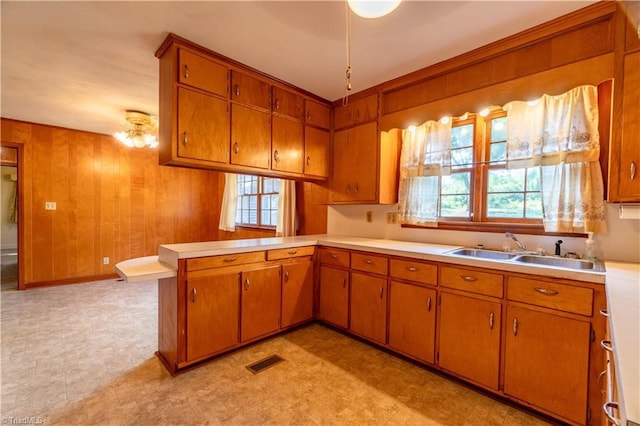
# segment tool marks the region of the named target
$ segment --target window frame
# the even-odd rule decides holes
[[[279,191],[266,193],[264,191],[265,186],[264,181],[266,179],[278,180],[278,178],[246,174],[238,174],[238,177],[242,176],[246,176],[257,179],[257,190],[255,193],[243,194],[238,193],[238,197],[236,211],[236,226],[242,228],[248,228],[270,230],[276,230],[276,225],[264,224],[262,222],[262,214],[263,198],[266,196],[271,196],[275,194],[279,195]],[[237,220],[238,216],[238,207],[241,206],[242,198],[251,196],[256,196],[256,215],[257,223],[247,223]],[[240,212],[240,219],[242,219],[242,215]]]

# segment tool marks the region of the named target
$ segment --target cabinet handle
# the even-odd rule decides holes
[[[477,277],[468,275],[460,275],[461,278],[466,281],[471,282],[477,281],[478,279]]]
[[[354,185],[354,192],[356,192],[357,193],[359,189],[357,181]]]
[[[518,326],[518,322],[517,318],[514,318],[513,323],[513,335],[516,336],[517,336]]]
[[[535,290],[536,291],[540,293],[545,295],[552,296],[556,295],[559,293],[558,291],[549,289],[536,287]]]
[[[338,258],[338,255],[334,253],[332,253],[331,252],[330,257],[336,259]]]
[[[364,263],[369,265],[373,264],[373,261],[370,259],[363,259],[363,261]]]
[[[606,393],[606,389],[603,389],[601,384],[602,380],[602,378],[606,375],[607,371],[606,369],[599,374],[597,382],[597,385],[600,390],[600,393],[603,395],[607,394]]]
[[[247,290],[248,292],[249,288],[250,283],[248,278],[246,278],[245,281],[245,290]]]
[[[379,291],[379,295],[381,299],[383,296],[383,286],[380,286]]]
[[[350,184],[347,184],[347,193],[350,193],[351,192],[351,188]]]
[[[284,280],[285,283],[288,282],[289,276],[289,272],[287,271],[286,273],[285,271]]]
[[[197,294],[197,292],[196,288],[193,288],[192,291],[192,302],[195,303]]]
[[[235,92],[235,95],[236,97],[240,95],[240,89],[238,84],[236,84],[234,88]]]
[[[279,154],[277,150],[275,150],[274,153],[274,161],[279,162]]]
[[[275,102],[275,109],[278,110],[279,110],[280,106],[279,99],[276,99]]]
[[[494,324],[494,314],[492,311],[489,316],[489,321],[490,329],[493,330]]]
[[[411,272],[415,272],[419,271],[419,268],[415,267],[406,267],[406,270]]]
[[[427,299],[427,305],[426,303],[427,309],[427,311],[430,312],[431,310],[431,308],[432,300],[430,296]]]
[[[633,180],[635,179],[636,173],[636,166],[635,161],[631,161],[630,168],[630,179]]]
[[[307,156],[306,163],[307,166],[311,165],[310,164],[310,156]]]
[[[297,254],[297,250],[291,250],[287,252],[289,255],[293,255]]]
[[[234,152],[236,154],[240,153],[239,152],[239,145],[236,141],[233,146]]]
[[[345,287],[346,289],[346,278],[343,278],[343,285],[342,283],[344,289]]]
[[[613,348],[611,340],[602,340],[600,344],[600,346],[604,349],[609,352],[613,352]]]
[[[620,426],[620,421],[611,414],[609,410],[610,408],[614,409],[618,409],[620,405],[616,402],[610,401],[608,401],[603,404],[603,411],[609,422],[616,426]]]
[[[307,111],[307,121],[310,121],[312,116],[311,113],[311,111]]]
[[[186,130],[184,133],[183,131],[183,135],[182,142],[185,147],[186,146],[188,142],[188,138]]]
[[[223,259],[223,262],[228,263],[229,263],[233,262],[237,260],[235,257],[229,257],[231,258],[227,258]]]
[[[189,78],[189,69],[187,64],[185,64],[184,69],[184,78],[187,79]]]
[[[605,317],[609,317],[608,310],[604,309],[603,309],[599,311],[600,315],[604,316]]]

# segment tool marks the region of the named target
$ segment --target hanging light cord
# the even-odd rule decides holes
[[[345,90],[343,98],[343,105],[347,105],[348,103],[349,94],[352,89],[351,80],[352,69],[350,61],[351,39],[351,17],[349,8],[347,0],[345,1],[346,25],[345,49],[346,55],[346,61],[347,65],[346,70],[346,77]]]

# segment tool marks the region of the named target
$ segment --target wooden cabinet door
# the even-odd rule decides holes
[[[270,111],[270,93],[271,87],[268,82],[261,80],[257,78],[234,70],[232,73],[232,79],[231,83],[232,87],[231,94],[231,98],[233,101],[253,106]]]
[[[179,157],[210,161],[221,163],[229,163],[229,117],[228,102],[213,96],[209,96],[186,88],[178,88],[178,130],[177,151]]]
[[[378,180],[378,161],[379,149],[377,129],[377,122],[373,122],[355,127],[353,127],[351,136],[353,149],[351,160],[352,179],[352,200],[361,202],[368,201],[375,202],[377,198]]]
[[[303,134],[303,127],[301,123],[285,118],[277,116],[272,116],[272,169],[275,170],[302,174],[303,170],[303,151],[304,147]]]
[[[325,177],[329,177],[329,168],[330,154],[329,150],[330,136],[328,131],[305,126],[304,153],[304,174],[314,176]]]
[[[350,180],[352,176],[352,170],[354,167],[355,158],[353,156],[353,151],[351,139],[351,129],[334,132],[333,152],[333,172],[332,191],[331,195],[334,202],[349,201],[351,198],[351,184]]]
[[[391,281],[389,293],[389,346],[406,354],[429,363],[434,364],[435,355],[436,294],[436,290],[422,286]]]
[[[302,121],[303,115],[303,109],[304,101],[302,97],[292,92],[273,86],[272,105],[272,112],[275,114],[286,116],[296,120],[297,121]]]
[[[619,197],[614,201],[640,201],[640,51],[625,56],[624,63],[624,74],[622,132],[619,167]]]
[[[586,424],[590,337],[590,322],[581,321],[508,305],[505,344],[504,379],[504,393],[550,411],[580,424]]]
[[[386,344],[386,324],[387,302],[387,282],[386,278],[376,277],[355,272],[351,272],[351,296],[350,301],[351,311],[350,330],[358,334],[373,340],[382,344]]]
[[[242,272],[241,281],[242,290],[241,294],[241,341],[243,342],[278,330],[280,325],[280,307],[281,299],[280,266],[273,266],[265,268]]]
[[[319,303],[318,310],[318,318],[322,320],[343,328],[348,328],[349,290],[349,275],[348,271],[325,266],[321,266],[320,275]]]
[[[183,49],[179,49],[179,72],[178,81],[218,95],[226,97],[228,93],[228,68],[223,65],[196,54],[190,52]]]
[[[305,105],[306,114],[305,115],[305,124],[317,127],[324,129],[330,129],[330,106],[309,100],[306,100]]]
[[[497,390],[499,381],[501,310],[500,303],[450,293],[442,292],[439,309],[440,313],[439,324],[440,333],[439,338],[439,350],[438,363],[440,367],[467,379]]]
[[[196,360],[232,347],[238,343],[239,314],[240,284],[238,272],[227,274],[187,280],[187,304],[186,308],[187,320],[187,334],[186,339],[187,361]]]
[[[284,328],[313,318],[313,262],[309,260],[283,265],[282,268],[282,306],[281,327]]]
[[[231,159],[232,164],[259,168],[268,169],[270,164],[271,144],[271,129],[270,114],[265,112],[234,104],[232,107],[232,114],[231,137],[232,142]]]

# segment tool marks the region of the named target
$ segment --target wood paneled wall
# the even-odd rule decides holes
[[[224,176],[217,172],[158,165],[158,154],[156,150],[126,148],[109,136],[31,123],[2,119],[2,141],[22,146],[22,169],[19,176],[22,181],[23,219],[19,225],[21,234],[21,283],[26,287],[49,284],[74,282],[114,275],[114,264],[126,259],[157,254],[158,245],[163,244],[268,236],[269,232],[240,231],[234,234],[217,231]],[[305,208],[315,213],[307,228],[320,233],[326,232],[326,208],[321,197],[315,197],[308,203],[299,204],[299,215],[305,218]],[[44,210],[47,201],[57,202],[57,210]],[[103,257],[109,257],[110,265],[103,265]]]

